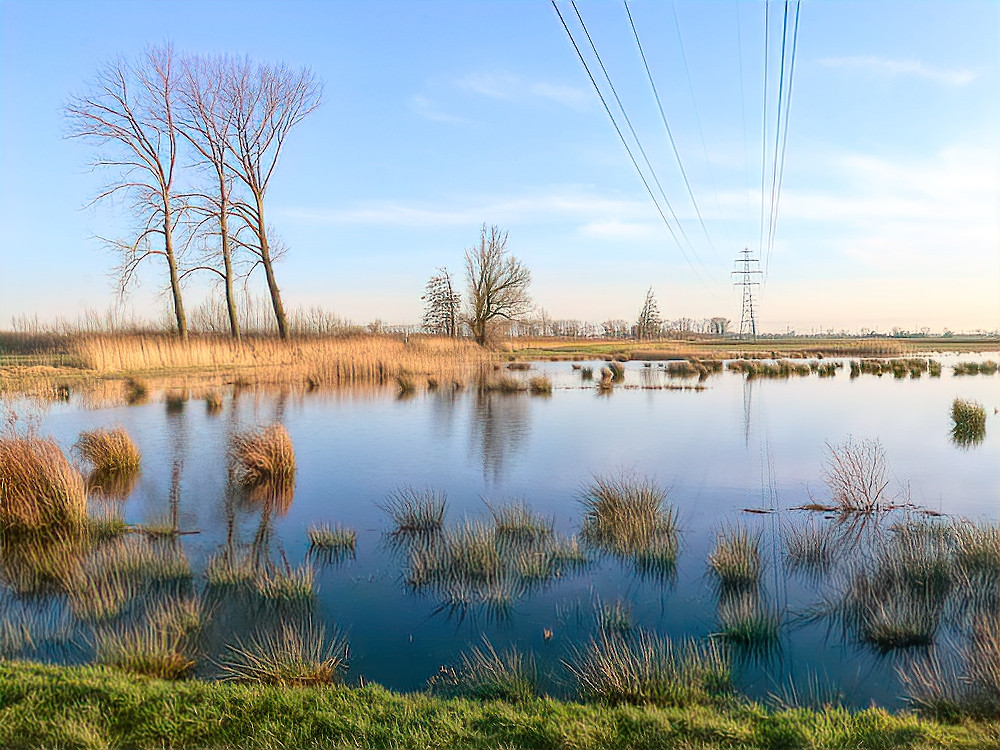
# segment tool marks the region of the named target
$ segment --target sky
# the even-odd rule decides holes
[[[424,285],[440,266],[462,279],[464,250],[476,243],[483,223],[509,231],[509,250],[532,271],[531,296],[550,318],[634,320],[651,286],[663,318],[741,317],[741,291],[733,286],[734,259],[745,247],[761,258],[762,285],[754,290],[760,331],[996,330],[1000,322],[1000,4],[994,0],[900,1],[802,0],[774,240],[761,242],[761,165],[765,162],[764,205],[770,206],[777,89],[785,3],[770,2],[765,77],[765,3],[716,0],[632,0],[628,3],[681,165],[679,169],[621,1],[581,0],[576,4],[654,172],[649,174],[635,144],[631,147],[660,205],[654,204],[596,93],[551,3],[546,0],[258,2],[0,0],[0,330],[21,316],[46,322],[119,306],[128,315],[159,319],[166,308],[164,267],[149,263],[123,302],[116,293],[115,258],[97,237],[125,237],[134,223],[125,203],[88,205],[114,174],[92,170],[95,145],[66,137],[65,103],[87,90],[100,66],[118,55],[135,60],[150,46],[170,41],[178,53],[239,55],[311,69],[324,83],[323,105],[292,130],[266,199],[271,224],[289,250],[275,271],[287,308],[318,306],[354,322],[419,323]],[[612,109],[617,107],[568,0],[557,3]],[[220,293],[209,278],[193,276],[184,293],[191,310]],[[251,278],[250,292],[263,295],[263,276]]]

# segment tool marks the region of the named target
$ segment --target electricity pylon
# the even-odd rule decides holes
[[[741,338],[750,338],[755,342],[757,338],[757,332],[754,311],[752,288],[761,284],[755,278],[762,273],[758,268],[759,261],[751,256],[751,251],[745,248],[735,262],[736,270],[730,272],[737,277],[734,286],[743,287],[742,300],[742,307],[739,336]]]

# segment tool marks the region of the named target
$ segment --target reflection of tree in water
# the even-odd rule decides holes
[[[524,395],[477,391],[474,398],[471,431],[473,446],[480,449],[484,477],[490,477],[494,482],[500,479],[505,459],[513,452],[521,448],[530,434],[530,405]]]
[[[453,431],[454,420],[457,413],[457,406],[462,396],[459,390],[450,387],[440,389],[427,395],[430,403],[430,413],[432,425],[437,437],[443,439],[449,438]]]

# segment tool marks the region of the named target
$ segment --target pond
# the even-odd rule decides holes
[[[669,376],[662,363],[626,362],[624,379],[604,394],[578,368],[592,367],[597,378],[604,362],[543,362],[510,377],[549,376],[553,386],[550,396],[443,388],[401,397],[394,391],[228,390],[218,411],[199,400],[166,403],[159,390],[144,405],[86,408],[77,397],[44,407],[37,417],[38,429],[68,449],[82,431],[121,425],[144,455],[141,474],[125,500],[91,500],[91,513],[113,512],[140,526],[175,524],[183,534],[175,538],[194,574],[189,590],[203,592],[205,565],[222,550],[245,551],[292,569],[304,564],[315,571],[311,618],[344,632],[350,642],[349,682],[372,681],[400,691],[420,690],[444,665],[458,665],[462,651],[488,643],[534,653],[546,693],[572,696],[571,678],[562,665],[600,629],[601,610],[630,626],[672,638],[719,639],[732,607],[763,613],[772,631],[761,648],[733,649],[737,687],[755,698],[814,690],[836,692],[847,705],[901,705],[900,668],[962,642],[962,617],[948,618],[953,605],[938,607],[932,641],[885,649],[862,626],[836,612],[853,580],[852,555],[844,546],[820,572],[794,567],[787,554],[788,538],[806,528],[870,547],[871,539],[899,537],[890,527],[916,522],[929,527],[963,519],[996,525],[1000,492],[996,376],[953,377],[954,357],[942,356],[942,377],[849,376],[846,365],[832,377],[748,378],[731,370],[687,380]],[[524,575],[500,593],[414,583],[413,551],[393,536],[385,501],[405,488],[446,494],[448,527],[487,528],[491,509],[518,499],[550,521],[555,539],[580,535],[585,512],[582,500],[595,478],[650,481],[663,488],[677,518],[676,564],[664,570],[646,570],[634,559],[579,542],[579,558]],[[793,509],[831,502],[824,471],[831,449],[850,439],[883,447],[894,509],[861,529],[830,513]],[[21,657],[81,663],[94,659],[94,623],[75,617],[64,596],[20,596],[8,585],[1,597],[6,620],[33,623],[33,636],[10,651]],[[285,425],[294,446],[297,468],[294,490],[269,503],[233,491],[226,456],[231,434],[276,422]],[[758,538],[763,567],[760,585],[734,595],[721,589],[707,565],[718,533],[739,525]],[[259,610],[243,600],[216,601],[209,611],[215,641],[196,673],[212,677],[223,659],[224,642],[244,642],[262,621]],[[985,440],[963,447],[951,440],[951,404],[956,397],[983,403],[988,414]],[[324,558],[310,555],[306,529],[321,522],[357,530],[354,554]],[[14,400],[9,407],[26,414],[36,407]]]

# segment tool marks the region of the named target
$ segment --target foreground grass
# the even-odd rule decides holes
[[[663,708],[587,705],[532,698],[514,703],[433,698],[425,694],[398,695],[375,685],[356,690],[340,687],[294,689],[199,682],[172,683],[133,677],[99,667],[57,667],[26,663],[0,662],[0,746],[7,748],[187,748],[367,747],[444,748],[967,748],[995,748],[1000,740],[998,724],[970,723],[947,725],[872,709],[853,713],[842,709],[769,711],[759,706]]]

